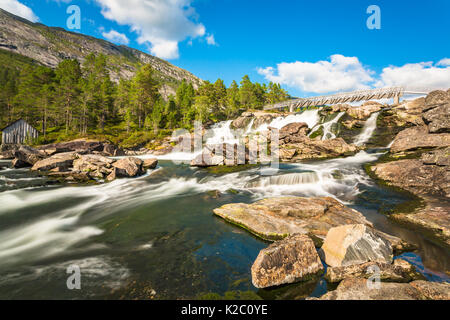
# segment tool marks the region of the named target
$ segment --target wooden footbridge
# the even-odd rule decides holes
[[[407,94],[428,94],[425,92],[417,92],[405,91],[403,87],[391,87],[389,88],[384,88],[341,93],[330,95],[321,96],[305,98],[294,99],[278,103],[265,106],[264,110],[280,109],[285,108],[289,108],[290,112],[294,112],[298,108],[313,106],[331,105],[335,104],[356,102],[387,98],[394,98],[394,104],[398,104],[402,95]]]

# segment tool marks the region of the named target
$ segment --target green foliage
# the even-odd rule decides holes
[[[192,84],[183,79],[177,87],[175,96],[162,97],[160,93],[163,83],[160,73],[148,65],[141,65],[133,79],[121,79],[117,84],[111,80],[110,72],[115,66],[110,64],[114,59],[101,55],[88,54],[82,65],[76,60],[63,60],[54,70],[40,65],[28,58],[0,50],[0,126],[5,126],[21,117],[41,131],[41,136],[36,143],[47,143],[68,140],[81,137],[99,137],[107,139],[128,148],[147,145],[153,140],[169,135],[175,129],[183,128],[189,130],[193,128],[194,120],[209,124],[238,116],[242,111],[260,109],[266,104],[279,102],[289,98],[288,94],[277,84],[272,83],[268,85],[251,82],[249,76],[244,76],[240,86],[234,80],[228,89],[221,78],[214,82],[205,81],[196,90]]]

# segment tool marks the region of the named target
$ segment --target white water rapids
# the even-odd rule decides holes
[[[371,183],[361,167],[363,163],[374,160],[381,154],[370,154],[362,151],[355,156],[312,163],[290,164],[284,169],[270,176],[265,176],[263,171],[271,168],[255,168],[237,173],[232,173],[219,176],[211,175],[201,176],[199,169],[186,168],[184,173],[156,183],[150,181],[154,173],[137,179],[120,179],[104,185],[77,187],[34,187],[0,192],[0,217],[7,217],[13,215],[34,216],[45,206],[45,214],[37,219],[27,219],[26,223],[10,225],[6,228],[0,229],[0,266],[50,257],[62,253],[67,249],[88,238],[99,235],[104,231],[92,225],[100,218],[122,210],[152,202],[167,199],[176,199],[179,195],[198,194],[214,190],[224,193],[231,189],[239,190],[248,194],[255,200],[265,197],[285,195],[312,196],[331,196],[345,203],[351,202],[360,192],[358,185]],[[246,127],[246,132],[255,133],[273,127],[280,129],[289,123],[298,122],[306,122],[310,128],[317,126],[320,120],[317,110],[308,110],[300,114],[279,117],[257,128],[253,128],[253,121]],[[212,134],[207,143],[236,143],[237,139],[230,127],[232,121],[225,121],[212,127]],[[369,118],[363,131],[357,142],[364,143],[373,132],[376,121],[377,113]],[[197,154],[179,152],[157,157],[161,160],[190,160]],[[332,125],[338,121],[343,114],[339,113],[332,121],[322,124],[327,134]],[[15,178],[7,177],[8,171],[3,171],[1,178],[8,183]],[[95,219],[85,215],[92,211],[96,211]],[[40,179],[29,177],[16,177],[18,181],[22,179]],[[150,155],[141,158],[154,157]]]

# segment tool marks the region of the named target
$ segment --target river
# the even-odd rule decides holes
[[[323,277],[316,281],[267,290],[257,290],[251,283],[250,268],[261,249],[268,247],[267,243],[213,215],[213,209],[227,203],[236,202],[249,203],[265,197],[290,195],[303,196],[331,196],[363,213],[379,230],[398,236],[419,246],[419,251],[401,254],[431,281],[449,281],[450,255],[448,251],[427,240],[417,231],[404,228],[389,220],[386,215],[394,206],[409,200],[407,196],[378,185],[365,174],[364,163],[375,161],[386,149],[360,151],[356,156],[332,160],[312,161],[299,164],[281,164],[278,172],[269,176],[264,174],[270,167],[257,166],[238,172],[217,174],[169,160],[170,156],[161,157],[158,167],[135,179],[119,179],[107,184],[82,186],[65,186],[48,184],[45,178],[37,177],[25,169],[8,169],[0,171],[0,299],[126,299],[154,297],[158,299],[173,299],[196,298],[208,293],[216,293],[222,296],[233,294],[239,290],[254,297],[286,299],[320,295],[330,289]],[[67,290],[67,267],[75,264],[81,268],[81,290]],[[228,133],[229,124],[223,123],[216,127],[216,134],[233,139]],[[287,120],[277,119],[280,126],[301,120],[302,115]],[[309,111],[303,115],[314,127],[315,113]],[[184,158],[178,154],[173,154],[172,158]],[[10,163],[1,162],[0,167]]]

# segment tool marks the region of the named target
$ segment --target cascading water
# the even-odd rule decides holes
[[[291,123],[302,122],[306,123],[309,128],[313,128],[320,120],[318,108],[313,110],[307,110],[301,113],[278,117],[274,119],[269,123],[263,124],[257,128],[253,128],[255,119],[252,119],[244,131],[244,135],[249,135],[268,130],[269,127],[280,129]],[[239,136],[242,132],[232,130],[231,128],[232,120],[220,122],[212,126],[209,131],[206,138],[206,144],[211,145],[224,143],[233,144],[239,144]],[[165,155],[155,156],[161,160],[188,161],[193,159],[201,153],[201,151],[193,152],[185,152],[175,151]],[[156,157],[151,155],[150,155],[148,156],[142,156],[139,158]]]
[[[309,135],[313,134],[315,132],[322,126],[323,130],[323,133],[322,140],[332,139],[336,138],[336,133],[335,135],[332,131],[333,125],[336,124],[345,113],[346,112],[340,112],[338,115],[331,120],[322,124],[317,124],[311,131]]]
[[[372,136],[377,126],[377,121],[379,113],[380,112],[377,112],[372,114],[366,122],[361,133],[355,138],[354,144],[358,146],[361,146],[367,142]]]
[[[252,131],[252,132],[260,132],[268,130],[269,127],[280,129],[287,125],[291,123],[303,122],[307,124],[309,128],[313,127],[317,124],[320,119],[318,108],[313,110],[306,110],[299,114],[289,115],[285,117],[278,117],[274,119],[268,124],[264,124]]]

